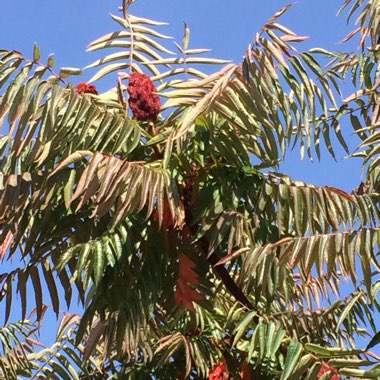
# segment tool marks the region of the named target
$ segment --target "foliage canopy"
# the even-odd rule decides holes
[[[83,71],[69,66],[56,71],[52,55],[45,64],[36,45],[31,59],[16,51],[0,50],[0,256],[4,261],[12,258],[18,264],[12,271],[0,273],[0,296],[4,305],[5,325],[0,328],[0,377],[6,379],[145,379],[226,378],[237,379],[277,379],[380,378],[380,363],[371,349],[380,340],[375,321],[380,309],[378,293],[380,222],[379,200],[380,104],[379,98],[380,0],[346,0],[341,8],[349,21],[356,19],[355,28],[344,40],[357,39],[360,48],[354,52],[333,52],[317,48],[302,52],[294,47],[305,39],[278,22],[289,6],[282,8],[261,28],[239,64],[207,57],[208,49],[189,48],[190,33],[186,24],[182,44],[171,43],[162,32],[165,23],[131,15],[132,1],[123,1],[119,15],[111,15],[118,29],[89,43],[88,51],[101,50],[104,55],[86,68],[96,68],[91,83],[106,77],[116,84],[112,90],[98,94],[93,86],[82,84],[80,92],[69,80]],[[288,149],[299,149],[302,156],[319,159],[323,153],[336,157],[337,145],[353,157],[362,157],[366,180],[350,194],[334,187],[309,185],[276,172]],[[84,315],[63,315],[54,345],[40,349],[35,334],[48,306],[57,314],[72,302],[73,295],[78,295]],[[160,117],[141,120],[129,110],[130,99],[138,99],[136,107],[142,107],[148,95],[158,104],[155,88],[162,102]],[[133,72],[141,73],[148,88],[133,97],[128,79]],[[351,128],[362,142],[351,152],[342,131]],[[357,337],[368,334],[373,338],[368,348],[357,348]],[[8,322],[12,308],[20,308],[20,322]],[[353,282],[352,293],[341,295],[344,282]],[[204,65],[211,65],[217,72],[206,75]],[[355,91],[350,95],[342,95],[348,83]]]

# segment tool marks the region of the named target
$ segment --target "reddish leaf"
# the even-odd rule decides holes
[[[184,208],[182,203],[180,200],[178,209],[175,212],[172,208],[167,197],[163,198],[162,211],[162,217],[161,224],[163,228],[168,229],[172,229],[176,228],[178,229],[182,229],[184,225]],[[153,215],[155,221],[159,222],[160,218],[159,217],[159,212],[157,207]]]
[[[175,293],[175,300],[178,306],[182,305],[194,312],[195,310],[193,302],[204,299],[204,296],[195,289],[193,288],[199,285],[199,275],[195,272],[196,267],[195,263],[188,258],[185,254],[181,253],[179,257],[179,271],[176,290]]]
[[[167,198],[165,198],[163,204],[163,208],[162,225],[164,228],[169,229],[173,227],[175,223],[175,222],[171,213],[170,206],[168,201]]]
[[[250,367],[248,363],[245,361],[242,366],[241,371],[241,376],[242,380],[251,380],[252,378],[252,372]]]
[[[89,333],[89,335],[86,342],[83,357],[83,361],[87,360],[94,351],[98,341],[103,333],[105,329],[105,323],[99,319],[93,324],[93,325]]]
[[[347,42],[349,40],[355,35],[359,32],[360,32],[360,27],[358,27],[352,31],[344,37],[344,39],[340,42]]]
[[[284,35],[280,37],[281,40],[285,42],[301,42],[306,40],[310,38],[309,36],[298,36],[288,35]]]
[[[330,372],[331,374],[330,380],[340,380],[341,378],[338,373],[337,369],[329,366],[327,363],[323,362],[321,367],[317,375],[317,379],[320,379],[325,373]]]
[[[7,250],[11,244],[13,239],[13,233],[10,231],[8,231],[3,241],[0,245],[0,259],[3,259],[5,255]]]

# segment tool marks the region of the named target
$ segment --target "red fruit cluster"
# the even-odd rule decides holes
[[[78,94],[87,93],[98,95],[98,94],[97,90],[95,86],[84,82],[80,82],[76,87],[76,91]]]
[[[329,380],[341,380],[341,377],[340,377],[336,368],[331,367],[326,363],[322,363],[322,366],[319,371],[317,377],[317,379],[320,379],[326,372],[331,371],[331,375]]]
[[[226,379],[228,375],[228,371],[225,364],[222,362],[218,362],[220,363],[215,364],[212,370],[212,371],[209,372],[209,380],[222,380]]]
[[[159,96],[156,93],[156,88],[150,78],[146,75],[135,72],[130,75],[129,82],[127,90],[129,95],[129,106],[135,118],[140,121],[155,121],[160,111],[161,104]]]

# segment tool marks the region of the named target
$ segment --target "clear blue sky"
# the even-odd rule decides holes
[[[117,9],[121,2],[117,0],[17,0],[3,0],[0,15],[0,48],[16,49],[31,57],[35,41],[40,45],[43,60],[51,53],[55,53],[56,66],[67,66],[84,67],[98,57],[93,53],[85,53],[85,47],[91,41],[104,34],[119,29],[111,19],[109,13],[119,14]],[[162,31],[172,35],[181,41],[184,21],[191,27],[191,48],[205,47],[213,49],[211,56],[240,61],[245,49],[261,26],[275,12],[288,2],[277,0],[256,1],[252,0],[235,0],[231,1],[219,0],[140,0],[129,9],[131,13],[141,16],[169,22],[169,26]],[[298,47],[307,49],[318,46],[333,50],[344,50],[350,47],[338,43],[349,32],[344,16],[336,17],[337,10],[343,1],[323,0],[299,0],[295,6],[279,21],[301,35],[308,35],[312,38]],[[360,160],[341,160],[344,153],[339,151],[337,164],[325,153],[321,163],[300,162],[298,152],[289,155],[280,169],[296,179],[311,183],[332,185],[350,191],[360,182]],[[85,72],[80,81],[88,80],[93,72]],[[107,87],[114,86],[113,80]],[[349,138],[349,133],[344,134]]]
[[[92,40],[106,33],[116,30],[117,26],[109,17],[109,13],[118,14],[119,0],[69,0],[61,1],[31,0],[7,1],[3,3],[0,21],[2,31],[0,35],[0,47],[19,50],[26,54],[31,55],[33,45],[36,41],[41,48],[42,56],[46,58],[49,53],[55,53],[57,66],[69,66],[84,67],[98,57],[95,53],[85,53],[85,47]],[[271,0],[264,1],[244,0],[225,1],[221,0],[139,0],[130,9],[131,13],[146,17],[169,22],[169,26],[163,29],[166,33],[174,36],[180,41],[183,29],[183,21],[187,22],[191,29],[191,47],[207,47],[213,50],[211,54],[216,57],[240,61],[245,49],[255,34],[271,15],[287,3],[287,1]],[[306,49],[318,46],[333,50],[350,48],[338,43],[349,31],[344,16],[336,17],[336,12],[343,1],[320,0],[316,1],[299,0],[294,6],[280,21],[301,35],[310,35],[311,39],[300,45]],[[344,154],[340,152],[337,164],[325,153],[321,164],[312,164],[306,160],[300,163],[298,153],[294,151],[280,169],[290,174],[296,179],[302,179],[309,183],[326,184],[350,190],[360,182],[360,162],[356,160],[341,160]],[[89,79],[92,72],[88,71],[80,80]],[[111,82],[109,88],[115,84]]]

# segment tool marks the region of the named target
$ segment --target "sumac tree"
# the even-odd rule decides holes
[[[104,56],[87,67],[97,69],[88,83],[75,81],[82,70],[68,67],[56,70],[52,57],[42,63],[38,45],[30,58],[17,51],[0,50],[0,255],[3,260],[12,258],[16,268],[0,274],[0,292],[5,314],[5,326],[1,327],[0,377],[6,379],[30,378],[37,379],[277,379],[282,380],[380,378],[378,358],[371,350],[379,340],[376,323],[379,313],[379,154],[379,46],[380,1],[346,0],[340,10],[358,21],[358,26],[345,39],[358,39],[358,51],[333,52],[318,48],[302,51],[303,38],[279,23],[279,19],[290,7],[281,8],[263,27],[238,64],[204,56],[209,50],[190,48],[187,25],[182,45],[169,43],[162,31],[163,23],[133,15],[132,1],[123,1],[118,15],[112,15],[116,30],[89,43],[88,51],[101,51]],[[297,149],[310,158],[330,153],[335,159],[338,144],[351,156],[362,157],[365,180],[351,194],[334,187],[309,185],[278,172],[278,166],[289,149]],[[83,305],[83,315],[65,314],[60,322],[55,344],[41,349],[35,335],[48,306],[57,314],[72,302],[74,293]],[[361,140],[360,146],[351,152],[342,133],[342,124]],[[105,76],[116,85],[111,91],[102,92],[93,84]],[[358,346],[358,336],[370,334],[368,348]],[[353,284],[351,293],[341,296],[339,291],[345,283]],[[20,322],[8,322],[11,311],[19,310]],[[215,72],[209,75],[202,71],[205,64],[213,67]],[[26,320],[32,308],[35,321]],[[344,94],[349,87],[355,88],[353,94]]]

